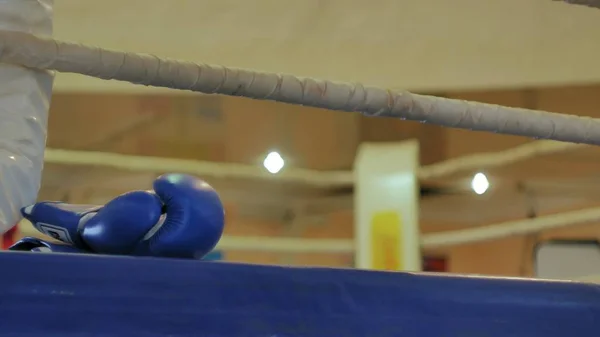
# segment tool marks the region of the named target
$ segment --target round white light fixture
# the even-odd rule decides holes
[[[490,185],[490,184],[485,174],[481,173],[476,173],[478,174],[475,174],[471,182],[471,187],[474,192],[479,195],[481,195],[485,193],[488,189]]]
[[[263,165],[267,171],[273,174],[275,174],[281,171],[285,164],[285,162],[281,155],[277,152],[270,152],[265,158],[263,162]]]

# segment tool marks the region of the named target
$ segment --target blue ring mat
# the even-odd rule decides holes
[[[21,337],[121,336],[126,337],[142,336],[257,337],[352,337],[363,336],[386,337],[572,337],[598,336],[600,329],[600,286],[571,282],[552,282],[512,279],[467,277],[318,268],[296,268],[185,260],[12,252],[0,253],[0,336]]]

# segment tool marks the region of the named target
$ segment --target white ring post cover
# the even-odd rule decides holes
[[[48,112],[52,91],[53,73],[48,71],[34,70],[8,64],[0,64],[0,234],[12,227],[21,219],[19,208],[35,202],[40,186],[47,130]],[[43,36],[52,36],[53,21],[53,0],[0,0],[0,30],[20,31]]]
[[[422,266],[418,215],[419,209],[419,183],[417,177],[417,172],[419,165],[419,142],[415,140],[394,143],[361,143],[355,162],[355,191],[354,195],[355,227],[355,262],[356,268],[399,271],[420,271]]]

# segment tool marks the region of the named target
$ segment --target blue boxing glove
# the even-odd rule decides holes
[[[42,252],[43,253],[90,253],[74,247],[70,245],[62,243],[56,243],[50,242],[36,238],[32,237],[26,237],[13,244],[8,250],[15,251]]]
[[[186,258],[201,258],[215,247],[223,232],[224,224],[224,212],[222,203],[216,191],[205,182],[192,176],[181,174],[166,174],[156,179],[153,185],[155,191],[134,191],[120,195],[103,206],[74,205],[54,202],[41,202],[22,209],[22,214],[41,232],[81,249],[103,254]]]

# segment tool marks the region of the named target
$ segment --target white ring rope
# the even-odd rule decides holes
[[[110,153],[56,149],[47,148],[45,154],[45,162],[55,164],[99,166],[140,172],[169,172],[174,171],[219,178],[268,179],[305,184],[320,187],[329,187],[350,186],[354,184],[353,171],[320,171],[292,168],[284,170],[276,175],[270,174],[260,167],[256,166],[231,163],[222,163],[179,159],[138,156]],[[455,158],[430,165],[421,167],[418,172],[418,177],[422,180],[438,178],[462,172],[487,169],[503,166],[539,156],[552,154],[583,147],[579,144],[550,141],[535,141],[511,148],[503,151],[468,155]]]
[[[576,211],[537,217],[539,218],[504,222],[482,227],[421,235],[421,246],[425,249],[433,249],[505,238],[539,232],[562,227],[588,224],[600,220],[600,206]],[[355,247],[354,239],[318,239],[283,237],[253,237],[223,236],[216,249],[229,250],[266,252],[315,253],[347,254],[354,253]],[[18,226],[24,235],[36,235],[36,230],[31,226]]]
[[[0,61],[35,68],[82,74],[105,79],[111,79],[152,86],[195,91],[204,93],[240,96],[346,111],[358,111],[368,116],[392,117],[441,125],[449,127],[525,136],[529,137],[595,145],[600,144],[600,120],[569,115],[515,108],[419,95],[403,91],[398,92],[356,84],[341,83],[297,77],[290,75],[260,72],[158,58],[151,55],[114,51],[44,38],[18,32],[2,31],[0,35]]]
[[[256,166],[175,159],[146,157],[107,153],[51,149],[46,149],[45,163],[103,166],[134,171],[177,171],[223,178],[281,179],[285,181],[309,184],[321,187],[340,185],[353,185],[353,172],[333,172],[293,169],[274,175],[268,173]],[[564,213],[528,220],[511,221],[477,228],[423,235],[421,245],[425,248],[435,248],[489,240],[518,235],[564,226],[586,223],[600,219],[600,208]],[[502,151],[464,156],[420,168],[418,172],[419,179],[433,179],[468,170],[478,170],[506,165],[538,156],[551,154],[582,147],[578,144],[549,141],[535,141]],[[274,252],[312,252],[345,253],[353,252],[354,244],[352,240],[336,239],[310,239],[259,237],[234,237],[228,236],[223,238],[219,244],[220,249],[244,250]]]
[[[588,6],[589,7],[600,8],[600,1],[598,0],[554,0],[552,1],[556,1],[565,2],[571,4]]]
[[[299,78],[295,76],[254,72],[245,70],[160,59],[154,56],[112,51],[37,37],[15,32],[0,32],[0,60],[29,67],[82,74],[105,79],[112,79],[147,85],[279,101],[345,111],[359,111],[369,116],[385,116],[420,121],[452,127],[494,132],[594,145],[600,144],[600,122],[594,119],[523,109],[509,108],[492,105],[431,97],[348,84]],[[557,227],[591,222],[600,218],[600,207],[542,217],[536,219],[507,222],[479,228],[423,235],[422,246],[428,248],[476,242],[540,231]],[[424,179],[445,175],[468,169],[503,165],[532,157],[570,149],[573,144],[560,144],[549,142],[535,142],[497,153],[474,155],[424,167],[419,171],[419,176]],[[226,237],[220,243],[221,248],[265,251],[324,252],[353,253],[355,243],[351,240]],[[213,174],[225,171],[224,176],[266,176],[264,172],[257,173],[256,168],[238,167],[216,163],[205,163],[129,156],[118,168],[134,170],[154,170],[167,171],[176,166],[180,169]],[[92,155],[115,156],[119,155],[47,149],[46,162],[105,166],[119,161],[91,159]],[[313,172],[295,170],[296,174],[286,173],[293,180],[321,181],[324,173],[319,173],[317,178],[308,178]],[[600,0],[562,0],[566,2],[600,7]],[[351,173],[343,172],[339,175],[343,183],[353,183]],[[325,181],[336,181],[331,173]]]

